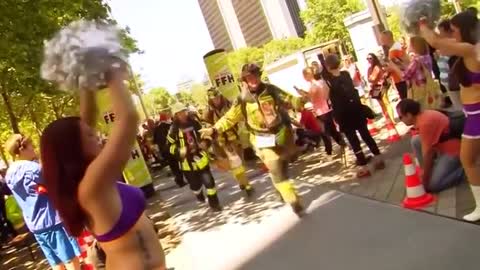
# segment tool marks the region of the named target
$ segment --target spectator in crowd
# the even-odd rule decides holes
[[[436,84],[432,84],[428,85],[428,80],[433,81],[432,74],[433,65],[432,62],[432,58],[429,53],[429,46],[425,39],[418,36],[410,37],[410,45],[409,49],[413,54],[411,61],[405,71],[400,70],[397,65],[391,62],[389,64],[389,68],[408,82],[411,87],[411,98],[420,102],[424,108],[435,108],[439,101],[435,100],[431,100],[427,97],[431,94],[436,94],[439,90],[439,86]]]
[[[388,55],[384,56],[391,61],[394,65],[402,71],[409,63],[408,56],[400,43],[394,41],[393,34],[392,32],[387,30],[381,33],[380,39],[381,45],[387,49]],[[407,98],[408,86],[406,81],[398,74],[389,70],[391,78],[394,83],[399,95],[401,99]]]
[[[359,93],[359,95],[362,99],[365,95],[365,91],[363,85],[363,80],[360,72],[355,62],[353,62],[353,58],[351,55],[347,55],[343,57],[343,66],[342,70],[349,72],[355,87]]]
[[[157,146],[163,159],[169,166],[170,170],[174,177],[174,180],[178,187],[182,187],[186,185],[183,175],[180,169],[179,164],[175,157],[170,153],[168,145],[167,136],[172,123],[172,119],[170,111],[166,111],[161,113],[159,119],[159,124],[154,128],[153,135],[153,141]]]
[[[460,85],[457,77],[452,74],[451,73],[458,58],[457,56],[449,56],[445,55],[440,51],[438,51],[439,56],[437,61],[439,66],[440,72],[440,80],[443,85],[447,86],[447,90],[454,109],[457,110],[463,110],[463,106],[460,97]],[[454,38],[452,37],[453,31],[450,24],[450,20],[442,20],[438,25],[439,36],[443,38],[450,39]]]
[[[157,155],[157,148],[154,142],[154,138],[153,136],[154,130],[156,125],[154,120],[149,118],[145,122],[142,126],[143,130],[142,131],[142,141],[145,153],[145,159],[148,161],[152,161],[153,163],[157,163],[161,161]]]
[[[403,37],[400,37],[400,41],[399,42],[404,52],[406,52],[408,48],[407,39],[405,36],[401,36]]]
[[[412,148],[423,171],[422,178],[423,185],[427,191],[436,193],[458,184],[465,179],[465,174],[459,157],[460,151],[460,139],[449,135],[451,123],[448,116],[439,111],[433,110],[422,110],[420,103],[410,99],[404,99],[397,106],[397,111],[400,118],[407,126],[414,126],[418,132],[411,140]]]
[[[463,217],[468,221],[476,221],[480,220],[480,170],[476,164],[480,155],[480,114],[478,113],[480,109],[480,63],[476,49],[476,45],[479,40],[476,34],[479,24],[478,13],[476,9],[469,9],[458,14],[451,18],[450,23],[454,39],[442,38],[431,29],[428,26],[424,21],[420,21],[420,33],[427,41],[431,45],[445,54],[458,56],[459,58],[454,65],[452,72],[458,79],[461,86],[461,97],[465,112],[467,116],[461,146],[461,160],[471,186],[472,192],[476,203],[476,207],[474,211]]]
[[[312,61],[310,66],[313,70],[313,76],[315,80],[321,80],[322,78],[322,74],[323,68],[318,61]]]
[[[41,167],[37,160],[37,155],[29,138],[19,134],[14,134],[9,138],[5,144],[5,150],[13,156],[15,160],[8,169],[5,177],[7,185],[12,192],[18,204],[22,210],[25,222],[29,230],[32,232],[50,265],[54,269],[63,269],[64,265],[67,269],[80,269],[79,261],[80,249],[76,240],[67,233],[58,214],[47,196],[47,191],[45,188],[45,183],[42,176]]]
[[[296,144],[302,146],[306,145],[309,146],[318,147],[320,142],[321,136],[323,132],[323,128],[320,121],[317,119],[314,113],[314,108],[311,102],[307,102],[304,106],[300,113],[300,121],[297,123],[293,118],[292,121],[293,124],[299,127],[297,130],[298,139]]]
[[[386,123],[395,128],[395,124],[393,110],[388,97],[388,88],[387,75],[378,58],[374,53],[368,53],[367,59],[369,66],[367,73],[369,86],[370,90],[370,95],[373,99],[377,100],[382,110]],[[398,131],[394,130],[398,135]]]
[[[353,150],[357,160],[357,165],[360,166],[357,177],[365,177],[371,174],[366,166],[369,160],[365,155],[362,149],[357,133],[358,132],[371,151],[375,155],[374,162],[374,169],[379,170],[385,168],[385,165],[378,147],[375,141],[370,134],[367,125],[367,119],[359,97],[349,73],[344,71],[340,71],[340,61],[337,55],[331,54],[327,56],[325,61],[328,72],[326,80],[330,86],[330,98],[333,110],[333,115],[336,121],[339,125],[342,132],[344,132]]]
[[[327,155],[332,155],[333,149],[331,138],[333,138],[342,148],[342,152],[346,144],[342,137],[341,133],[338,131],[333,119],[332,110],[329,104],[329,89],[326,83],[323,79],[319,80],[315,80],[314,75],[315,74],[313,69],[308,67],[303,70],[303,76],[309,87],[308,91],[303,90],[296,88],[298,93],[310,100],[313,106],[313,110],[317,117],[322,123],[325,130],[321,133],[321,137],[325,145],[325,148]]]
[[[438,53],[436,49],[431,46],[427,44],[428,48],[428,51],[432,61],[432,73],[435,79],[438,83],[441,91],[442,93],[442,99],[440,105],[440,107],[444,108],[448,108],[452,106],[452,103],[448,95],[446,84],[443,84],[441,78],[441,73],[440,68],[438,64]]]
[[[425,40],[420,37],[416,36],[410,38],[410,44],[409,49],[413,54],[413,58],[411,62],[403,74],[403,79],[407,80],[410,84],[414,84],[421,85],[426,83],[426,77],[425,79],[424,69],[426,69],[427,73],[431,74],[433,69],[432,64],[432,59],[429,53],[429,47]]]
[[[0,159],[0,245],[6,242],[17,235],[17,233],[11,221],[7,217],[6,204],[5,197],[12,194],[11,193],[6,184],[5,175],[8,168],[5,163]]]

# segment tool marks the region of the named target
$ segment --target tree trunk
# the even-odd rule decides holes
[[[8,96],[5,92],[1,92],[0,96],[1,95],[4,102],[7,113],[8,114],[13,133],[20,133],[19,125],[18,124],[18,120],[13,111],[13,109]]]
[[[40,138],[41,136],[41,132],[42,134],[40,127],[39,122],[38,124],[37,118],[33,110],[31,109],[29,109],[29,111],[30,117],[35,129],[37,132],[39,136]]]

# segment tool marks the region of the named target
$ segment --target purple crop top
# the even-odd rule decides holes
[[[467,71],[467,74],[465,75],[468,83],[471,85],[472,84],[480,84],[480,73],[476,72]]]
[[[110,231],[102,235],[97,235],[96,239],[101,242],[107,242],[112,241],[122,236],[130,230],[137,222],[143,213],[146,207],[146,200],[142,191],[142,190],[136,187],[121,183],[117,183],[117,186],[121,201],[122,207],[121,213],[118,220],[115,224]]]

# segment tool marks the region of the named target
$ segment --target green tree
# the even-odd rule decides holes
[[[264,58],[264,52],[263,48],[251,47],[246,47],[235,51],[228,54],[228,58],[229,66],[236,79],[239,77],[242,66],[247,63],[256,63],[261,66],[263,66]]]
[[[181,90],[175,94],[175,98],[177,101],[182,103],[186,105],[191,105],[194,103],[191,92],[188,90]]]
[[[313,45],[329,41],[335,39],[342,39],[350,51],[352,47],[348,32],[343,22],[346,17],[365,9],[363,1],[359,0],[338,0],[334,1],[328,0],[306,0],[307,8],[302,12],[301,16],[305,24],[311,27],[306,36],[306,44]]]
[[[191,88],[190,93],[191,91],[192,100],[198,105],[207,105],[207,92],[208,88],[206,85],[199,83],[194,83]]]
[[[449,18],[456,14],[456,12],[453,3],[451,3],[447,0],[442,0],[442,17],[447,18]],[[475,7],[480,10],[480,1],[476,0],[460,0],[460,4],[463,10],[464,10],[469,7]]]
[[[166,88],[162,87],[157,87],[150,90],[142,96],[145,104],[145,106],[150,115],[156,115],[162,110],[166,108],[173,103],[174,99],[167,90]]]
[[[42,59],[44,40],[51,38],[60,28],[70,22],[81,18],[90,19],[105,19],[114,22],[109,16],[110,9],[106,2],[98,0],[68,1],[47,0],[29,1],[3,0],[0,5],[0,43],[0,95],[2,110],[6,112],[7,116],[6,120],[13,132],[21,132],[19,123],[22,119],[22,115],[17,114],[25,106],[29,106],[33,96],[42,93],[53,94],[56,90],[52,85],[40,79],[39,70]],[[125,45],[132,52],[138,51],[135,40],[130,38],[126,28],[122,33]]]
[[[264,56],[264,61],[266,65],[280,58],[302,49],[306,44],[303,38],[289,38],[287,39],[272,40],[263,46]]]
[[[397,39],[404,34],[404,32],[401,26],[400,19],[400,6],[396,5],[392,6],[387,9],[387,20],[388,28],[393,34],[395,39]]]

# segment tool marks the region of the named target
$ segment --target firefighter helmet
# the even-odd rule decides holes
[[[260,67],[257,64],[251,63],[247,64],[245,64],[242,68],[241,73],[241,77],[242,81],[245,81],[245,77],[248,75],[254,75],[260,77],[261,77],[262,73],[262,71]]]

